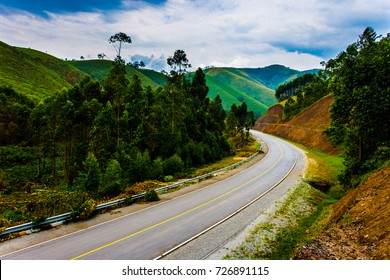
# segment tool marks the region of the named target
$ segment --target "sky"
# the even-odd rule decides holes
[[[373,27],[379,35],[386,36],[390,31],[390,0],[247,0],[243,1],[229,0],[104,0],[0,0],[0,40],[12,46],[32,48],[48,53],[62,59],[96,59],[98,53],[105,53],[109,59],[114,59],[116,55],[115,48],[107,42],[111,36],[119,32],[125,33],[132,38],[132,44],[125,44],[122,48],[122,57],[127,61],[143,60],[147,68],[158,70],[168,69],[166,59],[179,49],[184,50],[194,71],[199,67],[213,66],[220,67],[263,67],[274,64],[281,64],[294,69],[303,70],[321,67],[320,62],[333,58],[350,44],[354,42],[367,26]]]

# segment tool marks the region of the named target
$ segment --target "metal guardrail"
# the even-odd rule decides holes
[[[52,224],[58,222],[64,221],[72,217],[72,212],[67,212],[69,213],[61,214],[56,216],[50,217],[41,222],[31,222],[7,228],[4,231],[0,232],[0,237],[9,234],[23,231],[28,230],[33,230],[45,225]],[[177,188],[193,182],[201,180],[222,172],[233,169],[253,159],[259,152],[256,152],[251,156],[246,159],[234,164],[203,175],[198,176],[181,182],[176,183],[166,186],[155,189],[156,192],[159,193],[167,192],[168,190]],[[95,211],[98,211],[107,208],[117,206],[126,202],[126,198],[122,198],[117,200],[101,204],[96,206]],[[144,198],[146,193],[137,194],[130,197],[133,200]]]

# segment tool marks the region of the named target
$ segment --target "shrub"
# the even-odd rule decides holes
[[[152,189],[148,190],[147,190],[145,194],[145,200],[151,202],[155,201],[159,201],[160,199],[156,191]]]
[[[96,210],[97,203],[95,200],[91,199],[88,199],[90,200],[86,200],[83,204],[80,205],[76,211],[74,211],[72,216],[73,216],[78,219],[83,220],[91,218],[95,213],[95,208]]]
[[[111,160],[108,165],[105,174],[104,179],[104,183],[102,189],[100,190],[103,195],[114,196],[118,195],[121,192],[122,188],[122,170],[120,165],[118,161],[116,160]]]
[[[169,175],[168,175],[164,177],[164,182],[171,182],[173,180],[173,176]]]
[[[165,176],[166,175],[170,175],[179,173],[183,171],[184,169],[184,164],[180,157],[179,156],[175,154],[175,155],[171,157],[164,161],[163,167]]]

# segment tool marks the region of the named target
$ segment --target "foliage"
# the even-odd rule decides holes
[[[306,74],[286,84],[279,86],[275,94],[279,101],[286,100],[284,107],[284,116],[287,120],[298,114],[307,108],[312,105],[323,97],[329,94],[328,84],[329,82],[327,78],[323,73],[324,72],[319,72],[319,74]]]
[[[117,53],[117,56],[115,61],[120,63],[121,64],[123,63],[124,65],[124,62],[121,57],[121,53],[122,45],[126,43],[129,44],[133,43],[132,42],[131,37],[126,34],[122,32],[120,32],[111,36],[108,41],[109,41],[109,43],[113,45]]]
[[[103,195],[110,197],[113,197],[117,195],[121,192],[123,188],[122,179],[122,169],[118,161],[114,159],[111,159],[107,167],[104,175],[104,179],[102,187],[99,192]]]
[[[379,160],[377,155],[388,148],[390,144],[390,121],[388,117],[390,113],[390,60],[385,58],[390,56],[390,35],[380,39],[372,28],[368,27],[359,38],[359,40],[348,47],[334,59],[329,60],[326,64],[326,71],[330,78],[330,88],[334,95],[334,101],[331,110],[332,123],[327,132],[329,139],[343,146],[347,168],[342,179],[345,184],[349,184],[366,172],[379,164],[374,163]],[[385,152],[386,159],[381,160],[389,159]]]
[[[247,106],[245,102],[237,107],[236,104],[233,104],[228,114],[226,121],[226,129],[229,136],[235,139],[234,143],[242,147],[249,138],[249,132],[250,128],[254,125],[255,121],[253,111],[248,111]]]
[[[164,162],[163,166],[164,174],[169,175],[176,174],[182,172],[184,169],[184,164],[182,160],[177,154],[174,155],[166,160]]]
[[[285,84],[280,85],[276,90],[275,92],[275,96],[278,100],[280,102],[294,95],[297,95],[297,90],[303,91],[304,88],[307,84],[312,83],[315,78],[315,74],[306,74],[293,80]]]
[[[153,179],[161,180],[166,176],[176,177],[190,168],[217,161],[231,152],[231,145],[224,134],[226,113],[222,106],[222,101],[218,95],[213,101],[207,97],[209,88],[206,83],[205,75],[200,68],[191,76],[185,75],[182,71],[189,61],[179,62],[178,71],[167,77],[166,87],[153,90],[150,86],[144,87],[138,75],[133,75],[129,81],[127,74],[128,68],[122,64],[114,63],[107,75],[101,82],[86,76],[71,88],[62,90],[55,95],[49,96],[36,106],[28,99],[9,88],[1,88],[0,98],[7,106],[2,107],[0,123],[8,130],[11,117],[16,124],[13,129],[20,137],[1,138],[7,146],[0,146],[1,188],[6,193],[12,193],[17,191],[30,190],[29,186],[43,184],[48,189],[64,189],[70,191],[85,192],[95,199],[117,196],[123,191],[124,187],[142,181]]]
[[[152,189],[145,191],[145,200],[150,202],[159,201],[160,199],[156,191]]]
[[[179,49],[175,51],[173,56],[170,56],[167,60],[167,64],[172,67],[173,71],[177,71],[178,74],[182,74],[187,72],[186,69],[191,67],[191,65],[189,62],[185,52],[182,50]]]
[[[97,203],[96,201],[92,199],[88,199],[77,208],[73,213],[73,217],[79,220],[85,220],[91,218],[95,213]]]
[[[79,174],[78,183],[79,186],[84,190],[88,192],[93,192],[98,190],[101,184],[101,175],[99,165],[97,160],[95,156],[92,152],[89,152],[86,159],[83,163],[84,167],[84,171]]]

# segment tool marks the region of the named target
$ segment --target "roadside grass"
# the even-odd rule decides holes
[[[250,138],[248,142],[244,147],[240,148],[235,151],[235,154],[224,158],[214,163],[192,168],[187,171],[185,175],[186,177],[191,178],[203,175],[214,171],[234,164],[245,159],[245,158],[249,157],[261,149],[260,143],[255,140],[254,138]]]
[[[298,185],[288,191],[286,195],[276,203],[275,209],[267,213],[263,214],[262,221],[254,227],[241,245],[234,249],[223,258],[227,259],[259,259],[284,260],[293,258],[296,251],[298,249],[322,231],[327,224],[331,214],[329,206],[337,202],[344,192],[337,183],[337,175],[343,168],[343,161],[341,157],[326,154],[320,151],[309,149],[300,145],[292,143],[304,150],[307,156],[308,163],[305,172],[305,179],[301,181]],[[330,183],[330,188],[325,191],[318,190],[310,184],[324,181]]]

